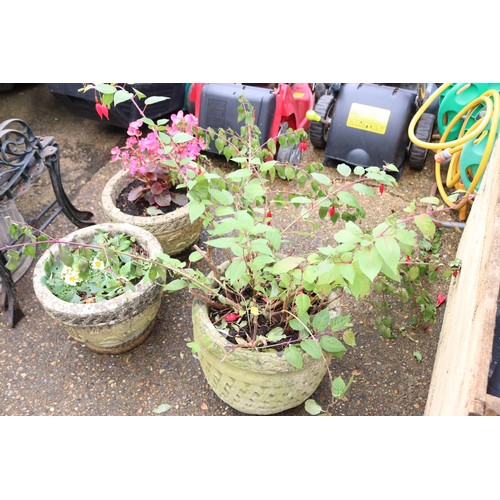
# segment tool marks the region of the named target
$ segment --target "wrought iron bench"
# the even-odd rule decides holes
[[[81,211],[74,207],[65,193],[61,179],[59,146],[53,137],[38,137],[26,123],[19,119],[9,119],[0,124],[0,220],[0,248],[14,244],[18,241],[11,238],[8,231],[9,220],[5,218],[2,212],[20,216],[14,201],[29,189],[34,178],[38,176],[46,169],[49,173],[55,199],[50,203],[35,217],[26,222],[37,230],[43,230],[56,218],[59,213],[63,212],[70,221],[78,227],[93,225],[93,214],[88,211]],[[0,303],[7,312],[7,324],[13,328],[23,314],[17,306],[14,291],[14,283],[17,279],[13,275],[6,267],[7,260],[4,252],[0,251]]]

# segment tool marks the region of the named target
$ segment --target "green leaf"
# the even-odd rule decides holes
[[[430,204],[436,206],[437,206],[440,204],[440,200],[436,197],[426,197],[420,199],[420,202],[424,204]]]
[[[133,94],[125,90],[120,89],[114,93],[113,100],[115,106],[116,106],[121,103],[132,99],[133,95]]]
[[[187,283],[182,279],[175,279],[167,284],[162,288],[166,291],[177,291],[187,287]]]
[[[355,335],[353,331],[351,330],[346,330],[343,334],[343,340],[345,344],[351,347],[355,347],[356,345]]]
[[[232,180],[238,182],[242,180],[251,176],[252,176],[252,170],[247,168],[243,168],[243,169],[236,170],[230,173],[226,176],[226,179]]]
[[[339,399],[343,397],[346,391],[347,387],[345,383],[341,377],[340,376],[336,378],[335,378],[332,383],[332,393],[334,398]]]
[[[390,269],[397,273],[400,259],[400,248],[395,238],[388,236],[383,237],[375,239],[375,247],[379,254]]]
[[[22,253],[25,255],[32,257],[35,257],[36,251],[36,249],[34,245],[25,245],[22,249]]]
[[[314,332],[320,332],[324,331],[329,327],[330,323],[330,312],[328,308],[325,308],[313,316],[312,325]]]
[[[205,206],[204,204],[200,202],[195,200],[191,200],[188,205],[189,211],[189,215],[190,221],[191,223],[198,219],[198,218],[202,216],[205,211]]]
[[[423,358],[421,353],[419,351],[415,351],[414,353],[413,351],[413,355],[419,363],[421,362]]]
[[[306,313],[310,307],[311,303],[309,296],[303,293],[298,295],[297,295],[295,299],[295,303],[297,310],[297,314],[299,317]]]
[[[305,352],[315,359],[318,360],[322,358],[322,353],[321,348],[319,344],[316,340],[312,339],[307,339],[302,341],[301,340],[300,346],[304,352]]]
[[[201,350],[200,346],[198,343],[194,342],[189,342],[185,345],[189,348],[190,348],[193,354],[199,353]]]
[[[358,263],[360,270],[373,282],[374,279],[382,269],[383,261],[381,257],[376,248],[372,246],[373,247],[366,247],[362,250],[356,254],[355,258]]]
[[[6,264],[6,268],[11,272],[15,270],[18,264],[19,260],[19,253],[11,249],[10,248],[7,252],[8,260]]]
[[[296,196],[290,200],[291,203],[298,204],[311,204],[312,202],[312,200],[311,199],[304,196]]]
[[[236,240],[235,238],[227,237],[223,237],[225,238],[220,238],[212,240],[208,240],[206,244],[212,246],[216,248],[222,248],[222,249],[231,247],[235,244]]]
[[[321,184],[325,185],[329,185],[331,184],[331,180],[327,175],[315,172],[314,171],[311,175],[315,180]]]
[[[306,412],[313,416],[318,415],[324,411],[318,404],[315,400],[311,399],[308,399],[305,403],[305,408]]]
[[[165,213],[161,211],[161,210],[154,206],[149,206],[146,210],[147,213],[152,216],[162,215]]]
[[[361,166],[356,166],[353,171],[355,175],[360,176],[364,175],[365,173],[365,168]]]
[[[230,192],[223,190],[219,190],[210,188],[208,191],[215,200],[222,205],[230,205],[232,204],[234,200],[233,196]]]
[[[351,169],[348,165],[344,164],[340,164],[337,166],[337,170],[339,174],[345,177],[347,177],[351,174],[352,170]]]
[[[370,196],[375,196],[375,192],[374,191],[371,187],[364,184],[355,184],[353,187],[354,190],[362,194]]]
[[[320,344],[321,348],[327,352],[332,353],[336,357],[341,357],[346,353],[346,348],[339,339],[333,336],[329,335],[324,335],[320,337]]]
[[[229,279],[232,284],[234,284],[244,276],[247,270],[246,265],[244,261],[239,259],[235,259],[228,267],[225,272],[225,276]]]
[[[268,264],[273,263],[275,262],[275,258],[269,255],[259,255],[252,260],[249,264],[252,268],[256,270],[260,270],[267,266]]]
[[[288,363],[294,367],[298,369],[302,369],[303,365],[303,356],[301,352],[295,345],[290,345],[284,349],[284,356]]]
[[[146,105],[150,105],[167,100],[170,97],[158,96],[150,96],[152,97],[148,97],[144,102]]]
[[[279,274],[286,273],[289,271],[298,267],[300,263],[304,261],[304,258],[298,257],[288,256],[279,261],[273,266],[272,271],[273,274]]]
[[[100,83],[95,85],[95,89],[99,92],[103,94],[114,94],[117,90],[114,86],[109,84]]]
[[[351,320],[350,315],[337,315],[330,319],[330,330],[334,332],[342,330],[348,326],[351,326]]]
[[[282,327],[275,327],[267,333],[266,337],[269,342],[274,343],[278,342],[283,339],[287,336],[283,334],[284,330]]]
[[[180,132],[173,135],[172,139],[176,144],[180,144],[188,142],[194,139],[195,138],[191,135],[183,132]]]
[[[158,406],[152,410],[152,413],[157,414],[161,414],[169,411],[172,407],[172,406],[166,403],[165,403]]]
[[[348,191],[339,191],[337,195],[340,200],[345,204],[348,206],[355,208],[361,208],[361,206],[359,202],[354,194]]]
[[[73,256],[71,252],[66,245],[58,245],[60,257],[62,262],[67,266],[70,267],[73,265]]]
[[[422,232],[423,236],[429,240],[431,240],[435,234],[436,228],[430,216],[426,214],[421,214],[415,217],[415,223],[420,231]]]
[[[189,261],[192,262],[197,262],[203,259],[203,255],[197,251],[193,251],[189,256]]]

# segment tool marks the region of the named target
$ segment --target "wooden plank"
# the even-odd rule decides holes
[[[424,415],[483,415],[486,407],[486,393],[489,365],[491,360],[498,292],[500,284],[500,147],[497,141],[477,196],[472,206],[457,252],[457,258],[462,261],[462,269],[455,282],[450,285],[444,317],[425,411]]]
[[[486,393],[485,402],[485,406],[484,415],[487,416],[500,416],[500,398],[487,394]]]

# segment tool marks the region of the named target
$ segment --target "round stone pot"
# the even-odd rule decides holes
[[[162,287],[151,282],[145,284],[141,282],[137,284],[134,291],[130,291],[107,301],[90,304],[69,303],[57,298],[40,280],[45,275],[44,264],[51,254],[57,258],[59,254],[58,245],[51,245],[40,258],[35,267],[33,277],[33,286],[37,298],[48,315],[60,323],[71,337],[83,343],[94,352],[105,354],[118,354],[126,352],[141,344],[151,333],[161,303]],[[162,252],[161,246],[155,237],[143,229],[126,224],[105,223],[80,229],[66,236],[63,240],[89,243],[99,228],[111,234],[122,233],[134,236],[138,244],[144,248],[151,258]]]
[[[242,413],[254,415],[271,415],[293,408],[305,402],[318,387],[326,373],[328,365],[332,358],[331,354],[324,352],[324,359],[316,360],[307,354],[303,355],[304,363],[302,369],[297,369],[290,365],[281,353],[273,352],[262,352],[246,348],[237,347],[222,336],[210,321],[207,304],[195,298],[192,307],[192,316],[194,340],[200,347],[198,357],[207,382],[221,400]]]
[[[134,216],[126,214],[116,207],[116,201],[121,191],[130,184],[131,178],[127,171],[121,170],[106,183],[102,195],[102,205],[105,217],[109,222],[126,223],[138,226],[152,233],[158,240],[162,246],[164,252],[171,256],[179,254],[194,244],[199,238],[202,228],[202,223],[201,219],[191,223],[189,217],[189,204],[179,208],[169,213],[157,216]]]

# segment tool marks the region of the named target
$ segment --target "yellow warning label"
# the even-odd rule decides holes
[[[349,127],[368,131],[379,134],[385,134],[391,111],[387,109],[356,103],[352,103],[346,125]]]

